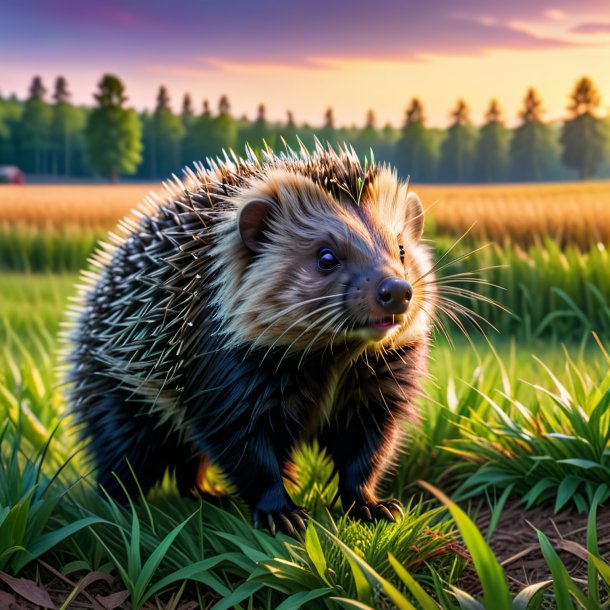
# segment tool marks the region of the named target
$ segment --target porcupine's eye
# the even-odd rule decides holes
[[[322,271],[328,272],[333,270],[339,265],[339,261],[332,251],[328,247],[324,247],[319,251],[318,256],[318,268]]]

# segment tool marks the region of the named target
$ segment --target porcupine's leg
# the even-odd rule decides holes
[[[130,398],[128,394],[115,389],[112,393],[91,401],[82,417],[89,446],[96,467],[98,484],[112,497],[124,503],[126,496],[135,496],[138,492],[138,485],[145,493],[161,479],[177,449],[175,439],[164,426],[159,426],[155,417],[148,413],[142,414],[142,404]]]
[[[401,422],[410,415],[412,400],[417,396],[417,390],[411,383],[399,353],[390,354],[381,359],[369,358],[366,366],[355,365],[343,396],[336,421],[324,431],[322,442],[334,460],[339,476],[339,490],[343,506],[352,516],[365,520],[380,518],[393,521],[402,511],[400,502],[395,499],[379,500],[376,495],[377,482],[392,460],[401,434]]]
[[[267,527],[274,536],[277,530],[294,537],[305,529],[306,510],[296,505],[290,498],[283,484],[282,469],[288,458],[293,441],[292,435],[281,423],[283,417],[270,415],[259,418],[254,427],[249,420],[251,411],[242,409],[242,416],[231,420],[231,425],[217,427],[202,443],[212,462],[219,465],[223,471],[236,486],[240,496],[251,506],[254,527]]]

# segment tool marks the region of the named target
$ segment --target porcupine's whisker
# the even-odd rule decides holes
[[[314,302],[341,296],[339,293],[334,295],[326,295],[304,300],[286,307],[269,318],[270,323],[264,329],[253,342],[253,344],[249,349],[247,353],[248,354],[257,347],[257,345],[261,337],[266,333],[280,320],[287,314],[294,310]]]
[[[265,359],[266,357],[277,344],[286,333],[290,331],[293,327],[297,325],[304,320],[324,310],[337,306],[336,302],[326,305],[324,305],[309,313],[300,317],[287,327],[275,340],[269,347],[265,352],[263,356],[261,361]]]
[[[318,308],[312,312],[302,316],[296,320],[287,328],[283,332],[270,347],[265,354],[265,357],[276,344],[278,340],[290,330],[299,324],[304,320],[312,316],[321,312],[338,306],[338,303],[332,303]],[[304,334],[310,329],[307,326],[288,346],[284,351],[285,352],[282,359],[303,334]],[[324,315],[322,319],[333,313],[332,311]]]
[[[299,361],[297,368],[301,368],[300,367],[304,359],[315,344],[318,338],[325,333],[330,331],[331,329],[335,327],[339,320],[343,315],[343,311],[339,310],[335,315],[320,328],[318,332],[311,340],[303,352]]]
[[[424,306],[421,303],[419,306],[429,317],[431,319],[434,326],[439,329],[447,341],[448,345],[453,349],[455,347],[447,328],[445,324],[442,320],[438,315],[435,310],[430,311]]]
[[[449,299],[441,297],[441,301],[444,306],[451,309],[453,311],[462,315],[469,320],[484,334],[483,329],[478,322],[479,321],[483,322],[493,330],[498,333],[498,329],[484,317],[477,312],[463,305]]]
[[[309,327],[303,330],[285,349],[276,368],[276,372],[284,360],[289,354],[292,348],[295,344],[309,329]],[[319,322],[325,320],[336,314],[332,311],[325,313],[318,321]],[[339,304],[333,304],[337,307]]]

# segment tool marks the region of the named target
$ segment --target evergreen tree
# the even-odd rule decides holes
[[[119,175],[124,173],[134,174],[141,160],[141,126],[137,115],[134,110],[125,108],[126,98],[123,83],[116,76],[105,74],[98,85],[99,91],[94,96],[97,104],[88,117],[85,133],[87,145],[88,162],[91,169],[109,177],[112,181],[116,181]]]
[[[222,95],[219,101],[218,108],[219,114],[212,119],[206,142],[201,142],[205,156],[221,156],[223,151],[228,151],[236,148],[238,132],[236,121],[230,114],[230,105],[227,95]]]
[[[489,182],[499,182],[506,179],[508,160],[508,148],[509,134],[502,121],[501,114],[497,100],[492,99],[485,116],[486,122],[480,131],[476,150],[475,175],[476,181]]]
[[[276,139],[272,129],[266,118],[266,108],[264,104],[260,104],[257,109],[257,118],[243,130],[243,137],[240,137],[240,154],[244,149],[246,142],[254,151],[259,151],[263,148],[265,143],[273,149],[276,143]]]
[[[548,179],[555,160],[557,156],[557,143],[551,127],[542,121],[542,103],[535,90],[531,87],[527,92],[523,104],[523,109],[518,113],[523,122],[515,129],[510,144],[510,174],[512,179],[520,181],[534,181]]]
[[[362,129],[354,128],[353,134],[346,134],[345,141],[352,143],[359,156],[366,157],[370,157],[371,149],[376,156],[380,140],[380,134],[376,127],[376,118],[373,110],[369,109],[366,114],[365,119],[365,124]]]
[[[447,136],[441,145],[440,178],[442,182],[454,182],[461,183],[471,180],[473,175],[474,159],[476,144],[476,132],[471,125],[469,115],[469,110],[464,100],[459,99],[455,109],[451,114],[453,121],[447,132]]]
[[[152,176],[165,176],[173,171],[177,171],[181,163],[180,154],[180,145],[185,133],[185,129],[180,118],[173,114],[170,105],[170,98],[166,87],[161,86],[158,91],[156,107],[149,125],[151,129],[149,144],[152,148],[151,155],[151,168]]]
[[[36,75],[32,82],[28,99],[25,104],[18,131],[19,147],[21,155],[20,164],[26,172],[43,173],[48,172],[48,160],[50,144],[50,131],[52,119],[52,113],[51,108],[45,100],[46,90],[40,77]]]
[[[298,145],[297,137],[298,135],[298,131],[294,119],[293,113],[289,110],[286,114],[287,119],[285,124],[280,126],[276,145],[278,145],[284,140],[286,144],[294,148]]]
[[[185,164],[189,165],[196,161],[204,161],[209,152],[206,148],[206,143],[208,142],[213,122],[208,100],[204,100],[202,106],[202,114],[194,118],[190,128],[187,132],[183,142],[183,152]]]
[[[602,120],[595,116],[600,104],[600,96],[591,79],[583,76],[576,84],[571,96],[571,102],[568,109],[571,114],[571,118],[565,121],[561,137],[561,144],[563,145],[562,160],[566,166],[576,169],[581,180],[593,176],[599,166],[604,160],[606,149],[606,130]]]
[[[337,144],[337,134],[335,126],[334,112],[331,106],[325,111],[324,118],[324,123],[322,129],[318,133],[318,138],[325,147],[327,142],[333,145]]]
[[[21,161],[18,146],[19,142],[18,136],[21,117],[25,106],[14,96],[4,99],[0,95],[0,164],[17,164]]]
[[[54,174],[72,175],[73,160],[76,155],[80,156],[83,152],[83,143],[82,132],[86,119],[85,114],[81,109],[74,107],[71,103],[66,79],[62,75],[56,79],[53,96],[54,104],[52,108],[52,119],[50,133],[52,156],[52,170]]]
[[[406,112],[406,119],[399,139],[396,146],[397,154],[397,163],[400,169],[407,175],[412,175],[416,181],[431,181],[435,179],[438,160],[438,153],[429,131],[425,126],[425,118],[422,104],[418,98],[413,98],[409,107]]]

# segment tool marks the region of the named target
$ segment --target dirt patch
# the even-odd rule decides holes
[[[552,506],[543,506],[526,510],[515,502],[506,506],[490,539],[490,545],[506,572],[511,589],[516,592],[530,584],[549,579],[551,575],[541,551],[535,528],[543,532],[549,539],[572,577],[586,581],[587,577],[587,558],[586,543],[587,515],[566,511],[554,515]],[[610,506],[598,508],[597,519],[597,530],[599,553],[606,561],[610,561]],[[459,586],[474,595],[480,595],[481,591],[477,575],[470,566],[460,580]],[[481,507],[473,513],[477,525],[484,534],[488,531],[492,512],[486,507]]]

